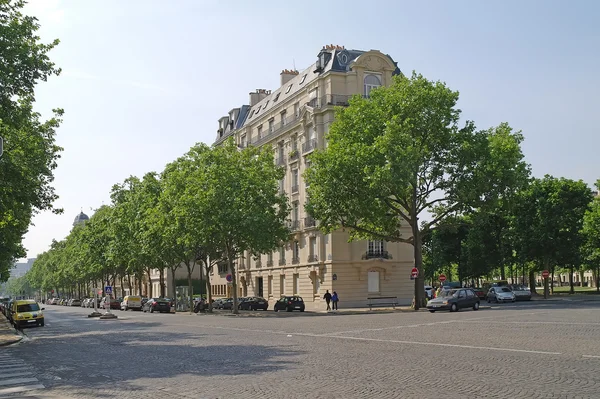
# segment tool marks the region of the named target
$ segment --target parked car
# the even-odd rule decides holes
[[[245,301],[240,303],[239,305],[239,309],[242,310],[267,310],[269,305],[267,300],[261,297],[250,297],[245,299]]]
[[[523,285],[517,284],[515,284],[510,286],[510,287],[515,295],[515,297],[517,301],[522,300],[531,300],[532,294],[531,296],[531,292],[529,288]]]
[[[477,287],[475,288],[471,288],[480,300],[484,300],[487,298],[487,294],[485,290],[482,288]]]
[[[151,298],[144,304],[142,308],[143,312],[148,312],[152,313],[154,312],[167,313],[171,313],[172,303],[168,299],[162,298]]]
[[[428,299],[433,299],[434,295],[434,289],[433,287],[429,285],[425,285],[424,290],[425,288],[425,293]]]
[[[120,308],[120,303],[117,299],[111,298],[110,299],[110,309],[119,310]],[[105,305],[107,301],[107,299],[105,296],[100,303],[100,308],[104,308],[106,307]]]
[[[274,306],[274,311],[276,312],[280,310],[285,310],[288,312],[292,312],[293,310],[297,310],[304,313],[305,308],[305,304],[302,297],[298,296],[284,296],[276,302]]]
[[[458,288],[460,289],[443,290],[438,297],[432,300],[427,303],[427,309],[432,313],[439,310],[447,310],[455,312],[464,308],[471,308],[474,310],[478,310],[480,305],[480,300],[472,289],[466,288]]]
[[[79,299],[72,299],[69,304],[69,306],[81,306],[81,300]]]
[[[38,303],[33,300],[17,300],[12,303],[11,314],[11,320],[15,327],[20,328],[26,325],[31,325],[44,326],[44,321],[43,308],[40,308]]]
[[[127,295],[129,296],[125,296],[120,304],[120,309],[126,311],[129,309],[138,310],[142,310],[142,300],[141,296]]]
[[[498,286],[496,287],[491,287],[488,292],[487,297],[487,301],[488,303],[493,301],[497,303],[504,302],[516,302],[516,297],[512,290],[507,286]]]

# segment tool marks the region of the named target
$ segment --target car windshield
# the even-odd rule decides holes
[[[17,308],[17,312],[27,312],[38,311],[40,310],[38,304],[34,303],[35,304],[28,304],[18,305]]]
[[[503,287],[498,290],[501,292],[506,293],[510,293],[511,291],[511,289],[506,287]]]
[[[458,290],[442,290],[439,295],[439,297],[450,297],[455,295],[456,293],[457,295]]]

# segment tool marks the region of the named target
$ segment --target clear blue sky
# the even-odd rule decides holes
[[[64,215],[39,214],[24,241],[30,258],[47,249],[52,239],[66,237],[80,208],[86,213],[109,201],[110,187],[131,175],[140,176],[149,171],[162,171],[164,165],[187,151],[196,142],[212,143],[216,135],[217,119],[233,108],[248,102],[248,93],[256,88],[277,89],[281,69],[304,68],[315,62],[318,51],[324,44],[337,44],[356,49],[377,49],[392,56],[406,74],[416,70],[431,79],[444,81],[461,93],[460,104],[464,118],[474,120],[481,129],[506,121],[525,134],[524,150],[536,176],[547,174],[585,180],[591,185],[600,175],[600,99],[600,23],[600,1],[584,1],[343,1],[306,0],[302,1],[192,0],[33,0],[26,9],[40,19],[42,40],[61,39],[61,44],[50,55],[64,73],[37,87],[37,109],[44,114],[53,107],[65,108],[64,122],[58,133],[58,143],[65,148],[56,173],[57,205],[65,209]]]

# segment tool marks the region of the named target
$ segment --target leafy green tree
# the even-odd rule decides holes
[[[421,230],[432,228],[447,217],[495,201],[513,191],[513,187],[528,177],[528,166],[524,161],[520,146],[524,137],[505,123],[485,131],[477,131],[471,121],[459,127],[460,111],[457,107],[458,93],[451,90],[443,83],[430,81],[414,73],[411,78],[395,77],[393,84],[373,91],[368,99],[353,97],[348,108],[338,108],[326,139],[328,144],[324,150],[316,151],[311,157],[312,165],[306,174],[310,199],[306,209],[320,221],[321,230],[328,232],[341,228],[350,229],[350,239],[376,239],[408,243],[414,246],[415,268],[422,269],[422,251]],[[424,305],[423,272],[415,282],[415,309]],[[424,213],[433,213],[431,220],[420,223]],[[406,226],[410,227],[411,237],[403,235]]]
[[[518,256],[524,260],[534,262],[535,266],[531,268],[529,277],[531,288],[534,289],[534,273],[543,269],[549,270],[553,277],[556,266],[568,267],[570,271],[571,292],[574,291],[572,280],[572,275],[575,269],[579,267],[581,247],[584,241],[584,237],[582,233],[584,216],[589,207],[593,197],[591,190],[584,181],[576,181],[564,178],[557,178],[547,175],[542,179],[535,179],[530,186],[519,195],[519,199],[515,208],[514,224],[515,246]]]
[[[586,213],[584,217],[583,232],[585,238],[585,242],[583,247],[584,257],[584,262],[594,271],[595,283],[598,292],[600,289],[600,197],[596,196],[591,203],[590,208]],[[600,193],[600,178],[596,183],[596,188]]]
[[[59,126],[63,112],[59,109],[54,110],[55,116],[47,121],[40,121],[40,114],[33,111],[35,85],[53,75],[58,75],[60,71],[49,59],[47,53],[58,44],[58,39],[49,44],[42,44],[35,32],[40,28],[36,19],[22,14],[23,1],[0,0],[0,101],[0,137],[4,137],[4,153],[0,161],[0,244],[0,279],[5,280],[16,259],[27,255],[22,245],[22,239],[28,228],[34,213],[45,210],[62,211],[54,208],[52,204],[57,197],[52,186],[53,174],[61,148],[55,144],[55,130]]]

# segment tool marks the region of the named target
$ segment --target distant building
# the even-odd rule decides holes
[[[10,270],[10,277],[14,277],[15,278],[20,277],[26,274],[31,268],[36,258],[29,258],[26,262],[16,263],[14,268]]]
[[[75,217],[73,224],[74,227],[81,224],[85,224],[88,220],[89,222],[89,217],[85,214],[82,212]]]

